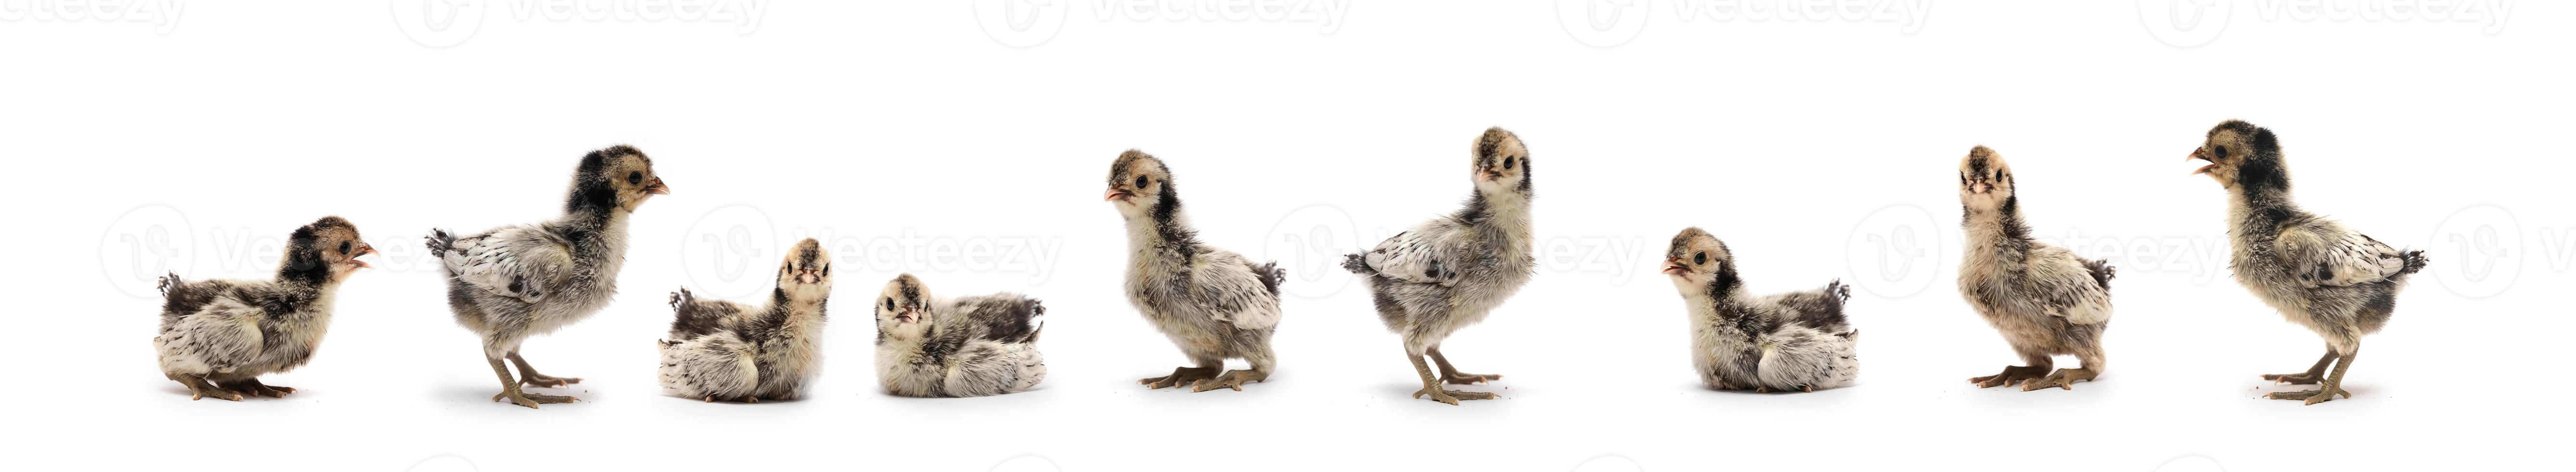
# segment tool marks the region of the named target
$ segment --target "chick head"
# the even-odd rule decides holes
[[[2237,190],[2241,186],[2260,189],[2286,189],[2288,183],[2287,174],[2276,137],[2270,130],[2239,120],[2229,120],[2209,129],[2203,145],[2191,152],[2187,160],[2204,160],[2211,163],[2196,170],[2194,174],[2207,174],[2225,188]]]
[[[1108,178],[1104,200],[1110,202],[1126,217],[1151,216],[1157,218],[1167,218],[1178,210],[1178,201],[1170,173],[1161,160],[1138,150],[1127,150],[1114,160]]]
[[[1498,127],[1494,127],[1487,130],[1474,141],[1471,151],[1474,158],[1471,169],[1471,177],[1479,193],[1490,195],[1513,193],[1525,194],[1531,190],[1530,171],[1530,156],[1520,139],[1513,133]]]
[[[1960,163],[1958,172],[1960,198],[1963,205],[1970,211],[1980,213],[1993,212],[2014,200],[2016,187],[2011,170],[2003,158],[1986,146],[1975,146]]]
[[[789,250],[779,270],[776,281],[778,292],[788,300],[803,301],[814,301],[828,299],[831,287],[831,256],[815,239],[809,238],[802,241]]]
[[[632,212],[651,196],[670,194],[670,187],[654,171],[651,159],[633,146],[619,145],[591,152],[583,158],[576,174],[574,206],[584,203],[613,205],[618,210]]]
[[[880,336],[902,339],[912,339],[920,337],[928,328],[930,317],[934,315],[930,301],[932,297],[920,280],[909,274],[902,274],[887,283],[874,307]]]
[[[1697,227],[1690,227],[1680,232],[1671,240],[1662,272],[1670,277],[1678,290],[1688,297],[1706,296],[1714,297],[1732,289],[1737,282],[1736,273],[1730,249],[1723,242],[1711,234]]]
[[[356,257],[376,252],[372,246],[363,241],[356,227],[341,217],[327,216],[294,231],[289,238],[281,273],[334,282],[340,282],[360,268],[372,267]]]

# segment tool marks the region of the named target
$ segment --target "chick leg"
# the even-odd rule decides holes
[[[517,351],[513,350],[506,356],[517,368],[521,375],[520,381],[529,387],[561,387],[568,384],[578,383],[583,379],[566,377],[553,377],[538,373],[530,364],[523,359]]]
[[[2105,368],[2103,359],[2099,356],[2085,356],[2079,358],[2081,363],[2078,368],[2060,369],[2043,377],[2024,382],[2022,391],[2030,391],[2053,387],[2057,387],[2067,390],[2072,390],[2072,384],[2078,381],[2089,381],[2098,377],[2100,371]]]
[[[295,388],[265,385],[256,378],[252,377],[243,379],[215,383],[221,388],[249,396],[265,396],[275,398],[283,398],[286,394],[295,392]]]
[[[2324,355],[2310,369],[2303,373],[2293,374],[2261,374],[2262,379],[2276,382],[2282,384],[2300,385],[2320,383],[2324,378],[2330,365],[2334,363],[2339,356],[2333,347],[2329,345]]]
[[[1459,405],[1460,400],[1477,400],[1497,398],[1494,393],[1446,390],[1439,379],[1434,377],[1431,368],[1421,355],[1408,350],[1407,354],[1423,383],[1424,387],[1413,394],[1413,398],[1421,398],[1427,394],[1433,400],[1452,405]]]
[[[1968,380],[1980,388],[1988,388],[1997,386],[2010,385],[2031,379],[2036,379],[2047,375],[2053,366],[2053,361],[2048,355],[2023,352],[2027,366],[2007,366],[1997,375],[1975,377]]]
[[[1141,378],[1138,382],[1154,389],[1191,385],[1199,381],[1216,377],[1223,366],[1223,358],[1195,353],[1191,356],[1197,367],[1178,367],[1169,376]]]
[[[187,387],[192,392],[191,401],[209,397],[232,401],[238,401],[242,400],[242,394],[210,385],[201,377],[190,374],[165,373],[166,377]]]
[[[1265,381],[1273,367],[1274,361],[1268,348],[1265,346],[1245,357],[1251,368],[1240,370],[1232,370],[1212,378],[1198,381],[1194,384],[1193,392],[1202,392],[1224,388],[1230,388],[1235,391],[1242,391],[1245,383]]]
[[[567,403],[577,400],[577,398],[565,396],[526,394],[521,390],[520,383],[513,379],[502,359],[495,357],[486,358],[504,387],[503,391],[493,397],[494,402],[506,399],[512,403],[531,408],[538,408],[538,404],[559,403]]]
[[[2339,394],[2347,398],[2351,397],[2349,392],[2341,388],[2342,381],[2358,350],[2356,346],[2343,352],[2331,375],[2318,390],[2268,393],[2267,398],[2289,400],[2303,400],[2307,406],[2331,400],[2335,395]]]
[[[1426,349],[1426,353],[1437,367],[1444,381],[1451,384],[1470,385],[1490,381],[1498,380],[1504,376],[1498,374],[1469,374],[1458,372],[1445,358],[1440,351],[1438,346],[1433,346]]]

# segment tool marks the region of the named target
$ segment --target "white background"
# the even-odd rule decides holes
[[[2250,0],[2162,41],[2131,2],[1935,2],[1908,20],[1681,18],[1677,0],[1641,0],[1605,33],[1560,17],[1557,3],[1365,2],[1317,17],[1132,19],[1088,1],[1056,0],[1030,31],[986,28],[994,2],[763,2],[756,20],[518,18],[502,0],[440,33],[405,25],[378,2],[185,2],[173,21],[47,17],[14,0],[0,24],[0,155],[5,155],[12,333],[11,456],[41,468],[102,466],[402,470],[424,462],[492,471],[777,466],[826,469],[985,470],[1015,457],[1030,470],[1417,468],[1552,470],[1610,470],[1930,468],[2150,471],[2179,457],[2232,470],[2544,465],[2566,436],[2558,334],[2567,332],[2568,207],[2571,5],[2516,1],[2504,22],[2299,17]],[[980,399],[895,399],[873,389],[867,313],[836,312],[822,382],[807,401],[712,405],[657,395],[652,367],[671,288],[758,286],[786,243],[810,234],[837,245],[839,295],[865,299],[898,272],[917,272],[940,294],[1022,290],[1047,300],[1049,378],[1039,391]],[[542,372],[588,379],[565,391],[585,401],[533,411],[487,400],[498,386],[444,306],[437,268],[420,260],[419,236],[432,226],[470,231],[552,217],[577,156],[616,142],[644,148],[676,191],[637,212],[622,293],[608,311],[524,347]],[[2280,132],[2303,204],[2396,245],[2427,249],[2435,262],[2402,296],[2395,322],[2366,341],[2347,385],[2357,397],[2314,406],[2266,399],[2258,374],[2304,370],[2322,342],[2259,304],[2224,273],[2223,193],[2182,159],[2211,124],[2242,117]],[[1363,293],[1330,259],[1454,207],[1467,192],[1468,142],[1487,125],[1519,132],[1534,153],[1539,237],[1564,252],[1483,325],[1458,332],[1445,349],[1468,372],[1503,373],[1499,399],[1454,407],[1406,397],[1419,385]],[[1122,223],[1099,197],[1109,159],[1132,146],[1167,159],[1205,241],[1292,268],[1277,375],[1242,392],[1145,391],[1133,381],[1184,361],[1121,297]],[[1963,381],[2016,360],[1956,295],[1956,160],[1975,144],[1992,145],[2013,163],[2035,232],[2120,265],[2108,373],[2071,391],[1977,390]],[[313,363],[268,381],[303,389],[285,400],[195,401],[153,370],[151,276],[265,277],[291,228],[336,213],[388,252],[344,287],[329,337]],[[1727,240],[1755,291],[1806,289],[1840,277],[1864,287],[1850,305],[1866,363],[1859,386],[1804,395],[1706,391],[1689,371],[1679,296],[1653,268],[1669,235],[1695,224]],[[1011,264],[866,258],[858,248],[908,243],[1053,245],[1051,256]],[[749,266],[750,281],[723,279],[717,265]]]

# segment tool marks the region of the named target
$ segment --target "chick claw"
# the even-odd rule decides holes
[[[2001,372],[1995,375],[1975,377],[1968,380],[1981,388],[1988,388],[2019,383],[2028,380],[2042,377],[2047,372],[2045,368],[2032,366],[2008,366]]]
[[[2265,398],[2284,400],[2303,400],[2305,405],[2312,405],[2331,400],[2335,395],[2323,394],[2324,390],[2311,390],[2287,392],[2276,392],[2267,394]],[[2336,387],[2334,392],[2348,398],[2352,397],[2349,392]]]
[[[581,382],[582,378],[560,377],[547,376],[542,374],[530,374],[521,379],[521,384],[531,387],[562,387],[567,385]]]
[[[209,397],[218,399],[238,402],[242,400],[243,394],[227,390],[213,389],[201,389],[191,388],[192,393],[191,400],[193,401]]]
[[[1232,370],[1216,377],[1196,381],[1193,385],[1193,392],[1203,392],[1225,388],[1230,388],[1235,391],[1242,391],[1245,383],[1265,381],[1268,373],[1249,370]]]
[[[1193,384],[1198,381],[1213,378],[1217,375],[1218,368],[1211,367],[1182,367],[1175,369],[1171,375],[1160,377],[1152,377],[1140,379],[1138,383],[1146,385],[1150,389],[1158,389]]]
[[[2273,381],[2277,384],[2294,385],[2306,385],[2319,384],[2324,379],[2324,375],[2313,373],[2299,373],[2295,374],[2262,374],[2261,379],[2268,381]]]
[[[1413,393],[1413,398],[1421,398],[1428,393],[1433,400],[1452,405],[1459,405],[1461,400],[1477,400],[1494,399],[1499,397],[1493,393],[1487,392],[1459,391],[1435,388],[1425,388]]]
[[[493,401],[500,401],[507,398],[511,403],[534,409],[541,404],[548,404],[569,403],[578,401],[577,397],[536,394],[522,394],[513,395],[510,391],[494,395]]]
[[[1479,374],[1451,373],[1444,376],[1444,382],[1451,384],[1468,385],[1498,380],[1504,377],[1500,374]]]

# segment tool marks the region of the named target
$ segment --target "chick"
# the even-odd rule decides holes
[[[2033,241],[2018,204],[2016,179],[2006,162],[1989,148],[1977,145],[1961,162],[1958,175],[1967,243],[1957,284],[1965,300],[1999,332],[2028,365],[2006,367],[2001,373],[1969,379],[1980,388],[2020,383],[2025,392],[2053,386],[2071,390],[2073,382],[2097,378],[2106,365],[2101,336],[2113,311],[2108,290],[2113,271],[2106,261],[2080,259],[2069,250]],[[2080,368],[2051,370],[2054,355],[2072,355],[2081,362]]]
[[[537,372],[518,352],[527,336],[549,332],[590,316],[606,306],[615,291],[616,278],[625,258],[630,213],[652,196],[670,193],[670,187],[653,172],[651,160],[637,149],[622,145],[593,151],[582,158],[573,176],[562,217],[541,223],[505,226],[482,233],[459,237],[437,228],[426,238],[430,256],[439,257],[447,275],[449,305],[459,324],[479,335],[486,359],[504,387],[493,399],[528,407],[575,401],[574,397],[523,393],[520,386],[560,386],[581,381],[577,378],[547,376]],[[516,364],[522,377],[514,380],[502,363],[504,357]]]
[[[172,272],[157,283],[165,298],[157,337],[152,342],[165,377],[191,390],[191,401],[207,397],[237,401],[246,396],[281,397],[297,389],[263,384],[256,376],[285,372],[307,363],[318,348],[330,321],[336,289],[359,268],[371,267],[357,257],[375,252],[349,221],[332,215],[296,229],[289,238],[274,280],[206,280],[188,283]]]
[[[1460,401],[1495,398],[1493,393],[1445,390],[1441,383],[1470,384],[1500,379],[1501,375],[1466,374],[1456,370],[1439,350],[1440,343],[1457,329],[1479,322],[1515,292],[1534,274],[1530,204],[1532,189],[1530,157],[1519,137],[1498,127],[1488,129],[1472,143],[1470,176],[1474,189],[1462,209],[1451,215],[1433,219],[1389,238],[1367,252],[1347,255],[1343,267],[1367,278],[1379,317],[1390,330],[1402,337],[1405,351],[1425,386],[1413,395],[1455,405]],[[1438,364],[1440,376],[1435,378],[1422,358],[1427,355]]]
[[[1011,293],[951,298],[933,298],[927,288],[913,275],[904,274],[889,282],[874,303],[877,323],[877,373],[881,384],[889,394],[918,397],[968,397],[1005,394],[1029,390],[1044,379],[1047,369],[1035,344],[1042,327],[1033,320],[1045,312],[1039,300]]]
[[[1183,208],[1171,173],[1162,161],[1141,151],[1127,150],[1112,163],[1105,197],[1123,216],[1131,254],[1124,288],[1132,304],[1188,357],[1195,366],[1177,368],[1169,375],[1138,380],[1153,389],[1191,385],[1198,393],[1225,387],[1240,391],[1244,384],[1266,380],[1276,366],[1270,340],[1281,317],[1280,286],[1286,275],[1273,261],[1254,266],[1242,255],[1201,244]],[[1218,373],[1226,359],[1243,358],[1251,368]]]
[[[757,402],[763,399],[780,400],[800,398],[807,382],[819,373],[820,342],[831,288],[829,254],[811,237],[794,246],[781,264],[774,287],[764,307],[718,300],[698,300],[685,288],[670,295],[675,317],[668,339],[656,342],[661,355],[659,381],[665,394],[712,402],[718,400]]]
[[[1694,226],[1684,230],[1671,240],[1662,272],[1668,274],[1687,305],[1693,339],[1693,363],[1706,386],[1722,390],[1801,391],[1849,386],[1857,377],[1856,331],[1850,328],[1843,311],[1851,290],[1836,280],[1818,290],[1793,292],[1758,297],[1745,293],[1730,250],[1721,240]]]
[[[2393,315],[2395,296],[2405,286],[2406,276],[2420,271],[2428,261],[2421,250],[2399,250],[2331,220],[2307,212],[2293,202],[2285,160],[2272,131],[2234,119],[2208,130],[2204,143],[2186,158],[2211,162],[2193,173],[2210,175],[2227,192],[2232,253],[2230,267],[2237,281],[2288,319],[2323,336],[2328,351],[2304,373],[2262,375],[2262,379],[2291,384],[2322,384],[2319,390],[2271,393],[2273,399],[2302,400],[2309,405],[2331,400],[2334,395],[2351,396],[2342,388],[2344,375],[2354,360],[2360,338],[2380,330]],[[2328,365],[2334,365],[2331,378],[2325,376]]]

